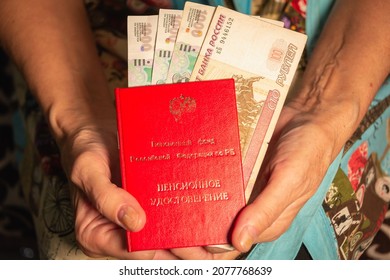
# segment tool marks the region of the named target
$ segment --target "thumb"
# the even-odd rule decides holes
[[[277,217],[276,213],[270,210],[267,215],[262,209],[258,207],[255,200],[253,203],[245,207],[242,211],[237,218],[232,234],[232,241],[233,245],[238,251],[242,252],[246,252],[250,250],[253,244],[257,242],[262,232],[272,224],[272,221],[276,219]]]
[[[281,193],[276,184],[276,186],[271,183],[256,197],[252,203],[248,205],[239,213],[234,226],[232,234],[232,241],[233,245],[238,251],[243,252],[249,251],[254,243],[261,242],[271,241],[277,238],[288,226],[289,221],[284,221],[284,218],[281,219],[286,209],[286,206],[289,205],[290,201],[286,201],[286,197],[281,197]]]
[[[76,180],[72,180],[83,192],[92,205],[105,217],[111,221],[130,231],[139,231],[144,227],[146,220],[146,216],[144,211],[136,199],[125,190],[117,186],[111,182],[110,177],[99,168],[99,164],[89,164],[89,168],[81,173],[79,173]]]

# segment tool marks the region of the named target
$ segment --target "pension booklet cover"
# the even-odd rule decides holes
[[[161,249],[226,244],[230,243],[229,233],[236,215],[245,205],[245,201],[237,111],[234,79],[219,80],[122,88],[116,89],[116,98],[119,144],[121,167],[122,187],[135,197],[146,212],[146,225],[140,232],[127,232],[129,251]]]

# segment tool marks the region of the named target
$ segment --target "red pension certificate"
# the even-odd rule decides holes
[[[220,80],[123,88],[116,89],[116,99],[122,182],[122,187],[134,196],[145,210],[147,221],[145,226],[139,233],[128,232],[128,249],[131,251],[225,244],[229,243],[229,234],[235,217],[245,204],[244,190],[237,115],[235,88],[233,79]]]

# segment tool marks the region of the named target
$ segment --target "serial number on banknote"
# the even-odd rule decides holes
[[[234,21],[234,18],[228,18],[227,22],[226,23],[225,27],[223,31],[222,36],[220,40],[221,45],[222,44],[225,44],[227,38],[229,34],[230,29]]]

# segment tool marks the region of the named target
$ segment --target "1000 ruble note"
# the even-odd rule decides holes
[[[154,57],[153,63],[152,84],[161,84],[166,83],[167,76],[170,63],[177,36],[177,33],[179,29],[183,11],[179,10],[165,9],[160,9],[159,14],[157,32]]]
[[[152,77],[152,70],[154,54],[158,15],[153,15],[151,16],[128,16],[127,20],[128,42],[128,86],[130,87],[135,86],[150,85]]]
[[[289,89],[291,83],[306,42],[306,35],[283,28],[277,26],[223,7],[218,7],[215,12],[190,80],[209,80],[227,78],[235,78],[242,155],[244,176],[244,183],[246,187],[246,198],[249,199],[272,134]]]
[[[215,9],[215,7],[190,2],[186,2],[184,7],[183,14],[179,30],[177,36],[166,81],[168,83],[172,83],[185,82],[189,80],[191,74],[206,34]]]

